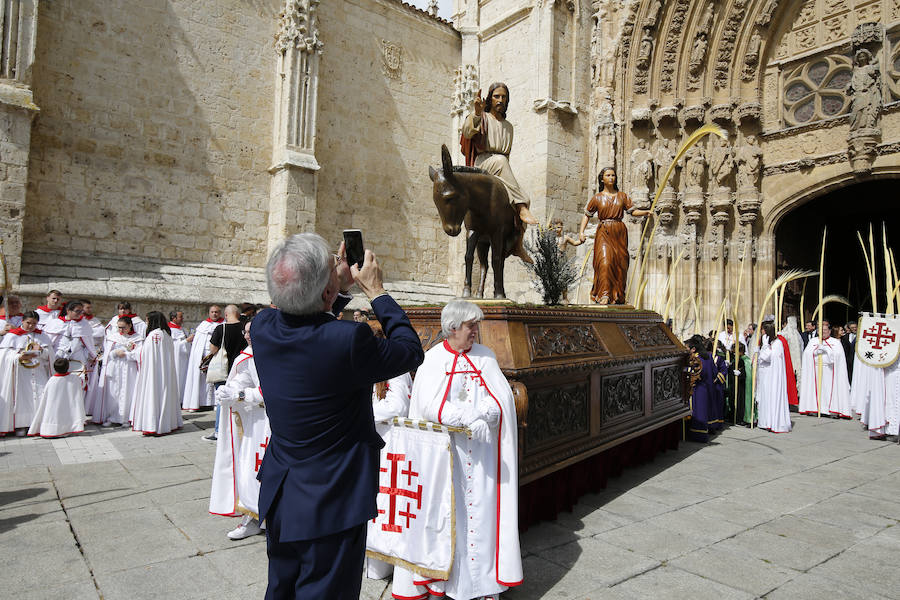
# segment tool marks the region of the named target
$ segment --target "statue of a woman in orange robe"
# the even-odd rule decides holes
[[[600,304],[624,304],[626,283],[629,260],[627,230],[622,218],[626,212],[639,217],[649,215],[649,210],[635,209],[630,198],[625,193],[618,190],[616,170],[610,166],[601,170],[599,177],[600,192],[593,196],[586,205],[579,232],[579,238],[582,242],[586,239],[585,230],[591,217],[596,216],[599,220],[595,236],[593,260],[594,276],[590,299]]]

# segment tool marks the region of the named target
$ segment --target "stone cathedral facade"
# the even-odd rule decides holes
[[[263,271],[269,247],[290,232],[315,230],[337,245],[343,228],[359,228],[384,265],[391,291],[406,302],[444,301],[461,291],[463,240],[445,237],[432,202],[428,166],[439,164],[442,142],[458,155],[459,128],[477,90],[501,79],[511,88],[509,118],[517,129],[511,163],[539,218],[559,217],[574,232],[603,165],[617,166],[621,186],[639,206],[649,205],[665,170],[683,140],[704,123],[717,123],[728,135],[727,143],[708,137],[680,160],[657,202],[660,225],[647,255],[645,302],[660,308],[668,297],[670,315],[708,330],[724,297],[734,297],[741,281],[740,321],[753,319],[798,232],[784,229],[790,214],[821,201],[900,178],[900,4],[895,0],[456,0],[452,23],[396,0],[10,0],[1,3],[0,120],[0,232],[14,290],[34,300],[53,287],[104,304],[132,298],[140,309],[180,306],[197,315],[208,302],[267,301]],[[507,294],[520,301],[537,301],[524,268],[513,258],[507,271]],[[878,218],[884,207],[860,197],[859,208]],[[636,247],[641,223],[629,221],[631,245]],[[699,300],[696,314],[684,309],[688,298]],[[589,283],[582,282],[576,299],[585,302]],[[586,244],[577,254],[579,268],[589,251]],[[816,235],[801,233],[814,246]]]

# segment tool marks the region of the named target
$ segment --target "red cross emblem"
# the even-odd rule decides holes
[[[259,445],[261,452],[259,451],[255,453],[255,471],[258,472],[262,462],[264,454],[268,444],[269,438],[270,437],[266,437],[265,441]]]
[[[886,322],[877,322],[869,330],[865,330],[862,334],[863,339],[871,340],[872,349],[879,350],[884,348],[887,343],[895,342],[896,336],[887,326]]]
[[[382,530],[400,533],[403,527],[397,522],[401,518],[405,519],[405,527],[409,528],[411,519],[415,519],[416,515],[413,511],[413,504],[411,500],[415,500],[415,510],[422,509],[422,485],[413,486],[412,479],[418,477],[419,473],[415,472],[412,467],[412,461],[407,461],[405,454],[387,453],[387,459],[390,463],[389,467],[381,467],[379,472],[390,473],[390,487],[380,486],[379,492],[389,496],[388,522],[382,524]],[[401,475],[407,478],[406,484],[410,489],[398,487],[398,480]],[[398,511],[398,502],[401,498],[405,501],[406,507]],[[384,514],[385,510],[379,509],[379,514]],[[405,468],[399,463],[406,462]]]

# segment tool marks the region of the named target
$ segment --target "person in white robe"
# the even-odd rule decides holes
[[[10,330],[21,326],[23,315],[21,308],[21,301],[19,297],[14,295],[10,295],[5,298],[5,306],[0,309],[0,336],[4,335]]]
[[[803,353],[803,363],[799,410],[800,414],[816,416],[820,415],[848,418],[853,418],[850,397],[850,387],[846,364],[846,358],[840,341],[830,337],[830,325],[827,320],[822,322],[822,341],[816,336],[811,338]]]
[[[63,309],[62,298],[62,293],[58,290],[52,290],[47,294],[45,305],[38,306],[35,311],[39,316],[39,321],[38,328],[43,329],[46,324],[51,320],[59,317]]]
[[[102,423],[102,416],[94,413],[99,410],[99,404],[101,399],[99,385],[101,370],[99,366],[102,360],[106,333],[105,325],[102,320],[93,314],[92,304],[90,300],[82,299],[84,312],[83,317],[91,326],[93,333],[94,350],[97,355],[97,366],[90,370],[85,393],[85,412],[92,417],[91,421],[98,424]]]
[[[117,304],[117,315],[111,318],[105,328],[105,334],[107,338],[111,334],[115,333],[118,319],[122,317],[129,317],[132,321],[134,330],[141,338],[145,337],[147,329],[147,324],[143,319],[133,312],[130,302],[126,301],[122,301]]]
[[[132,320],[128,316],[118,318],[115,332],[106,337],[106,350],[98,386],[100,401],[98,406],[94,407],[93,420],[105,426],[129,424],[133,399],[138,376],[138,366],[143,338],[134,330]]]
[[[100,318],[93,314],[92,301],[82,299],[84,312],[83,317],[90,325],[92,329],[95,352],[99,354],[102,349],[106,334],[106,329],[104,324]]]
[[[774,325],[770,322],[765,322],[762,327],[761,344],[757,353],[756,399],[759,412],[757,425],[761,429],[765,429],[775,433],[786,433],[791,431],[791,425],[789,406],[788,382],[786,370],[785,353],[789,351],[781,339],[775,335]]]
[[[523,579],[518,529],[517,420],[512,391],[490,349],[475,342],[483,315],[478,305],[462,300],[453,300],[445,306],[441,314],[442,329],[446,339],[426,352],[424,363],[416,372],[408,417],[468,428],[470,434],[452,433],[453,487],[455,502],[456,537],[451,572],[447,582],[420,576],[400,567],[395,568],[393,591],[395,597],[420,597],[424,594],[443,595],[459,600],[487,597],[494,598],[509,587],[520,585]]]
[[[900,359],[887,367],[881,368],[868,365],[857,357],[854,364],[854,374],[851,386],[851,404],[860,415],[860,422],[867,427],[870,439],[884,439],[888,436],[898,436],[900,432]]]
[[[83,305],[81,301],[73,300],[66,304],[63,315],[51,320],[44,326],[43,331],[49,338],[54,350],[55,358],[67,358],[70,362],[79,361],[79,366],[69,365],[73,372],[78,372],[83,382],[83,387],[86,386],[91,370],[95,368],[97,355],[94,350],[93,339],[93,333],[90,325],[83,317]]]
[[[724,331],[720,331],[717,337],[718,345],[730,353],[733,351],[735,341],[734,326],[733,320],[729,319],[726,322],[726,328]]]
[[[167,320],[161,312],[153,311],[148,314],[146,337],[141,346],[138,375],[130,417],[133,430],[141,432],[146,435],[163,435],[181,428],[183,424],[174,361],[174,344],[168,332]]]
[[[76,373],[69,372],[69,361],[65,358],[56,358],[53,367],[55,372],[45,386],[28,432],[28,436],[39,436],[43,438],[54,438],[66,436],[70,434],[83,432],[85,418],[83,404],[84,391],[81,377]]]
[[[242,472],[250,467],[239,459],[247,430],[241,426],[239,432],[235,422],[242,423],[242,415],[247,416],[250,411],[261,410],[264,419],[265,412],[253,355],[253,348],[250,344],[250,322],[244,323],[244,337],[248,344],[235,359],[224,385],[216,389],[216,399],[221,407],[222,415],[219,425],[219,435],[216,441],[216,458],[213,469],[212,486],[209,497],[209,513],[233,518],[242,514],[239,504],[238,482],[242,476],[255,478],[255,469],[253,475]],[[257,516],[244,512],[240,524],[226,534],[230,540],[240,540],[262,532]],[[251,506],[258,506],[259,490],[256,486],[256,498],[248,502]]]
[[[191,346],[182,401],[183,410],[196,411],[203,407],[215,407],[214,386],[206,382],[206,373],[199,369],[202,360],[210,352],[210,338],[215,328],[224,321],[221,307],[213,304],[209,309],[208,318],[199,324],[194,334],[194,338]]]
[[[15,431],[17,436],[23,436],[33,420],[35,411],[51,372],[51,364],[53,352],[50,339],[37,328],[39,317],[35,311],[25,313],[21,326],[10,330],[0,341],[0,436]]]
[[[788,316],[784,328],[778,333],[787,340],[792,363],[797,381],[801,381],[800,374],[802,367],[803,343],[798,326],[796,316]]]
[[[170,311],[168,324],[170,329],[172,338],[174,343],[176,371],[179,385],[179,398],[183,398],[190,351],[190,340],[183,329],[184,315],[182,311]]]

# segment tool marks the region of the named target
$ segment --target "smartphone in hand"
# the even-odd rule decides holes
[[[356,264],[360,270],[363,266],[365,254],[361,230],[357,229],[343,230],[343,237],[345,245],[345,249],[348,265]]]

